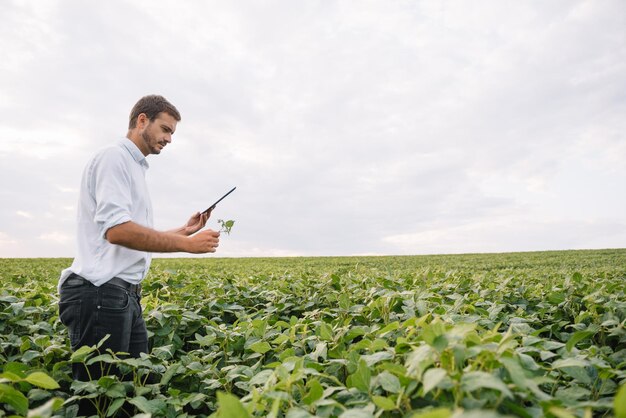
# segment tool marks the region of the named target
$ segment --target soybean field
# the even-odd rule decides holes
[[[66,328],[59,322],[57,283],[60,271],[71,264],[70,259],[0,259],[0,417],[74,417],[79,399],[92,399],[102,417],[118,416],[123,408],[143,417],[329,417],[352,418],[394,417],[421,418],[468,417],[626,417],[626,249],[521,253],[386,257],[220,258],[155,259],[142,289],[142,304],[151,342],[151,352],[137,359],[87,346],[71,352]],[[73,362],[100,363],[106,372],[112,365],[127,374],[121,379],[112,374],[90,382],[75,382],[70,375]]]

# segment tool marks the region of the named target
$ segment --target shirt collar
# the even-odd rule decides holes
[[[139,149],[134,142],[127,138],[123,138],[120,142],[120,145],[124,147],[131,155],[136,162],[145,167],[149,169],[149,165],[144,155]]]

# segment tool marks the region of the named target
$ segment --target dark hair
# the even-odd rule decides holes
[[[136,127],[137,117],[142,113],[146,114],[146,115],[151,122],[155,120],[159,113],[164,112],[175,118],[178,121],[182,120],[180,114],[174,105],[173,105],[162,96],[158,95],[148,95],[143,97],[136,103],[131,111],[129,119],[129,129],[132,129]]]

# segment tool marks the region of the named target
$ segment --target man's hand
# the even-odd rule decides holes
[[[204,228],[210,216],[211,211],[202,213],[197,212],[191,216],[187,223],[185,224],[184,229],[184,234],[188,236],[193,234]]]
[[[193,236],[188,238],[190,242],[190,247],[187,252],[194,253],[200,253],[215,252],[219,244],[219,240],[220,232],[208,229],[208,230],[200,232]]]
[[[174,233],[182,235],[189,236],[197,232],[202,229],[206,225],[207,221],[210,217],[211,211],[203,212],[204,213],[197,212],[191,216],[185,225],[179,228],[168,231]]]

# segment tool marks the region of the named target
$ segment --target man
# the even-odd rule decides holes
[[[125,352],[135,357],[148,352],[148,337],[140,306],[140,284],[148,272],[152,252],[177,252],[200,253],[215,252],[219,242],[219,232],[208,230],[199,232],[205,225],[210,214],[194,213],[184,226],[170,231],[162,232],[153,229],[152,208],[145,179],[148,164],[145,157],[151,154],[159,154],[170,141],[181,118],[177,109],[162,96],[150,95],[140,99],[131,111],[127,136],[119,142],[100,151],[89,161],[83,173],[78,204],[77,254],[71,266],[62,272],[59,283],[60,300],[59,305],[60,320],[68,327],[72,350],[84,345],[95,345],[109,333],[101,351],[109,348],[115,352]],[[98,379],[98,367],[86,369],[77,363],[73,368],[74,380]]]

